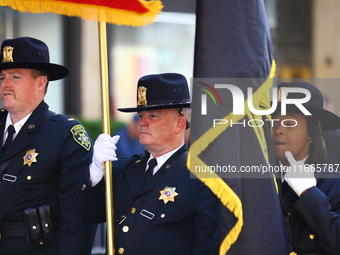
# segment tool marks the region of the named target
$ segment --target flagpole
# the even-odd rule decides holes
[[[99,37],[100,61],[101,89],[102,105],[102,117],[103,133],[110,135],[110,117],[109,100],[108,77],[108,68],[107,51],[106,22],[100,22],[98,23]],[[113,216],[114,218],[113,209],[113,202],[112,179],[112,164],[110,161],[106,161],[104,166],[105,168],[105,184],[106,190],[105,196],[106,202],[106,226],[107,231],[106,235],[107,239],[107,255],[114,255],[114,239]]]

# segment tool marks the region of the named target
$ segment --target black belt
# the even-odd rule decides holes
[[[26,236],[26,227],[25,223],[3,223],[1,226],[1,237],[22,237]]]
[[[12,237],[23,237],[27,235],[26,230],[26,224],[23,222],[19,222],[21,223],[2,223],[0,232],[1,238]],[[52,220],[53,228],[54,229],[58,228],[59,224],[59,220],[60,219],[56,218]]]

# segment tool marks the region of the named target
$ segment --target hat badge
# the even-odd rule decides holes
[[[9,46],[5,46],[2,50],[3,58],[2,62],[13,62],[13,56],[12,58],[14,47]]]
[[[138,100],[137,105],[140,106],[147,105],[146,93],[147,89],[147,88],[143,86],[139,86],[137,92],[138,96]]]

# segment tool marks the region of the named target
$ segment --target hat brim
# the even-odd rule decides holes
[[[312,114],[311,117],[313,117],[319,120],[323,131],[328,131],[340,128],[340,118],[336,115],[329,111],[324,109],[304,105],[305,108]],[[287,105],[286,112],[287,113],[291,112],[292,113],[296,113],[304,115],[299,108],[298,108],[294,105]],[[282,106],[278,105],[276,110],[275,111],[272,115],[279,114],[281,113],[281,107]]]
[[[153,105],[147,106],[149,105],[137,107],[131,108],[119,108],[116,110],[123,112],[135,112],[151,110],[163,109],[178,108],[190,108],[190,103],[181,103],[183,104],[161,105]]]
[[[66,67],[56,64],[51,63],[31,62],[3,62],[5,63],[0,63],[0,70],[11,69],[20,68],[24,68],[35,69],[45,71],[48,73],[50,82],[51,81],[58,80],[66,77],[69,75],[69,71]]]

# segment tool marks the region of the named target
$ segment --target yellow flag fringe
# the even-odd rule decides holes
[[[242,229],[243,223],[243,215],[242,202],[235,192],[230,188],[228,184],[215,173],[209,173],[209,171],[196,173],[190,166],[208,166],[197,156],[203,151],[223,132],[229,127],[229,124],[222,123],[225,125],[216,125],[215,127],[208,130],[190,146],[188,159],[187,162],[187,168],[208,187],[212,190],[215,195],[219,198],[221,202],[227,209],[233,213],[237,220],[237,221],[233,227],[226,236],[220,245],[219,254],[221,255],[225,255],[230,248],[236,241]],[[273,60],[269,76],[267,79],[253,95],[254,98],[257,98],[257,102],[269,108],[270,100],[268,90],[272,85],[272,81],[276,68],[275,60]],[[268,163],[268,154],[265,142],[263,127],[257,127],[254,131],[260,144],[265,159]],[[233,123],[242,119],[246,115],[235,115],[231,112],[222,119],[232,119]],[[245,102],[246,107],[248,98]],[[274,184],[275,182],[275,178],[273,178]],[[247,110],[249,116],[249,110]]]
[[[0,6],[8,6],[15,10],[22,12],[41,13],[49,12],[63,15],[80,17],[88,20],[92,20],[102,22],[113,23],[118,25],[141,26],[147,25],[153,22],[161,11],[163,7],[162,1],[154,0],[149,1],[143,0],[138,0],[140,4],[144,6],[147,10],[145,13],[139,13],[137,12],[94,5],[73,3],[63,1],[41,0],[27,0],[23,1],[13,0],[0,0]]]

